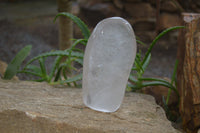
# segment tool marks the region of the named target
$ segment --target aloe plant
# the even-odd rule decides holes
[[[74,44],[70,48],[63,51],[62,50],[58,50],[41,54],[31,59],[26,65],[23,69],[24,70],[19,71],[20,73],[24,73],[33,75],[38,77],[40,78],[35,81],[46,81],[50,83],[54,82],[55,85],[56,81],[58,83],[69,83],[69,81],[74,82],[76,82],[75,81],[71,79],[81,80],[80,76],[81,75],[80,73],[79,78],[67,78],[66,74],[67,72],[68,71],[75,70],[77,69],[72,66],[72,62],[76,62],[80,64],[81,65],[83,64],[83,60],[84,52],[81,50],[74,47],[81,41],[86,41],[84,40],[75,40]],[[54,62],[49,74],[47,72],[45,65],[45,58],[47,58],[51,56],[57,56],[57,57]],[[30,64],[34,62],[34,61],[38,61],[39,62],[39,66],[34,65]],[[67,57],[65,61],[61,63],[61,59],[64,57]],[[61,79],[62,75],[64,78],[64,80]]]
[[[77,24],[77,25],[81,30],[82,33],[84,37],[84,39],[88,39],[90,35],[90,32],[87,26],[82,20],[75,16],[69,13],[65,12],[60,12],[62,13],[58,13],[55,18],[54,21],[55,22],[57,18],[57,17],[62,16],[64,16],[70,18],[73,22]]]
[[[13,59],[8,65],[4,75],[3,79],[12,79],[14,75],[15,76],[19,70],[22,63],[28,55],[29,54],[32,47],[31,45],[26,45],[28,46],[25,46],[22,50],[17,53],[17,54]]]
[[[153,40],[148,49],[146,53],[145,54],[144,58],[142,60],[141,52],[137,53],[136,56],[134,65],[135,66],[131,69],[137,73],[135,74],[130,74],[129,81],[133,83],[128,85],[132,90],[132,91],[140,89],[147,86],[156,86],[161,85],[169,88],[174,91],[177,95],[178,97],[179,95],[179,94],[176,88],[176,86],[172,85],[174,84],[162,79],[152,78],[143,78],[143,75],[151,59],[151,53],[152,49],[155,45],[159,39],[169,32],[176,29],[184,28],[184,26],[176,26],[167,29],[162,32]],[[144,44],[144,43],[140,41],[136,41],[139,43]]]
[[[131,73],[129,77],[129,81],[133,84],[128,84],[129,90],[134,91],[142,89],[143,87],[152,86],[156,86],[160,85],[169,88],[168,93],[166,101],[164,97],[163,96],[164,109],[169,120],[174,121],[174,117],[169,108],[168,109],[168,105],[172,89],[177,95],[178,99],[180,99],[179,96],[179,94],[176,87],[176,74],[178,63],[178,61],[176,61],[173,74],[171,80],[171,82],[169,82],[163,79],[155,78],[144,78],[143,75],[151,59],[151,53],[152,49],[159,39],[166,34],[171,31],[177,29],[184,28],[184,26],[176,26],[165,30],[162,32],[154,39],[150,45],[150,46],[145,54],[144,58],[142,60],[141,51],[138,53],[136,55],[134,66],[132,69],[135,73]],[[140,44],[143,44],[144,46],[144,43],[140,41],[136,41]],[[174,83],[175,81],[175,85]]]
[[[79,44],[81,44],[86,46],[88,38],[89,38],[90,34],[90,32],[86,24],[81,20],[77,17],[69,13],[64,12],[60,12],[62,13],[57,14],[54,20],[54,23],[59,16],[64,16],[69,18],[75,23],[76,23],[81,30],[84,37],[84,39],[73,39],[73,43],[71,47],[70,48],[63,51],[59,50],[43,53],[31,59],[21,71],[18,72],[23,73],[24,73],[32,75],[39,77],[40,78],[34,81],[45,81],[52,84],[67,84],[70,86],[72,85],[69,83],[74,83],[74,86],[77,86],[76,80],[77,81],[82,79],[82,74],[80,73],[71,77],[67,76],[66,72],[67,73],[71,72],[73,69],[73,71],[77,71],[77,69],[72,65],[74,61],[75,62],[82,66],[83,65],[83,61],[84,51],[75,47]],[[52,56],[56,56],[56,58],[51,69],[49,73],[48,74],[45,65],[45,58],[51,57]],[[39,63],[39,66],[33,65],[31,64],[36,61],[40,62]],[[60,62],[64,58],[62,57],[67,57],[65,61]]]

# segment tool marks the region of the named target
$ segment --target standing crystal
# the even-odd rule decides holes
[[[85,105],[95,110],[105,112],[113,112],[117,110],[122,102],[124,95],[129,75],[135,58],[136,52],[136,41],[134,33],[130,24],[125,20],[119,17],[111,17],[113,18],[108,18],[98,23],[90,37],[88,41],[87,46],[85,52],[83,70],[83,100]]]

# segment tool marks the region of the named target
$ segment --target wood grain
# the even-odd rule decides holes
[[[186,132],[196,133],[197,131],[200,126],[200,14],[184,13],[182,14],[183,20],[182,24],[187,28],[181,30],[179,34],[178,42],[178,46],[177,57],[179,61],[179,64],[177,74],[178,88],[180,95],[180,112],[182,117],[183,123],[184,128],[188,131]]]

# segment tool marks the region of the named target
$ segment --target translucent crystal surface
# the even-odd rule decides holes
[[[113,112],[117,110],[122,102],[124,95],[126,86],[131,69],[135,58],[136,52],[136,41],[134,33],[131,26],[127,21],[122,18],[118,17],[113,17],[105,19],[98,23],[90,37],[88,41],[87,46],[85,52],[83,70],[83,100],[85,105],[95,110],[105,112]]]

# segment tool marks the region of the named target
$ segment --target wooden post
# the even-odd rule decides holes
[[[182,118],[183,124],[184,129],[189,133],[197,133],[198,129],[199,127],[200,129],[200,14],[187,13],[183,13],[182,15],[183,19],[183,25],[187,27],[179,32],[178,45],[177,57],[179,62],[177,74],[178,88],[180,95],[180,113]]]
[[[68,18],[64,16],[60,16],[59,19],[59,48],[60,50],[64,50],[70,47],[72,43],[71,39],[73,38],[73,28],[72,21]],[[58,12],[71,12],[71,0],[57,0],[58,8]]]

